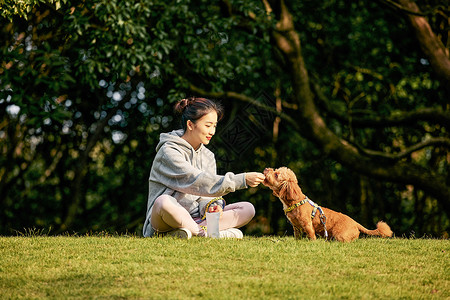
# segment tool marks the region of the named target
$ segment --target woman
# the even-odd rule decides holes
[[[218,204],[221,212],[220,225],[220,237],[228,237],[243,238],[242,232],[238,228],[247,224],[253,217],[255,213],[253,205],[248,202],[240,202],[227,205],[221,196],[240,189],[258,186],[265,178],[263,174],[258,172],[243,173],[239,174],[227,173],[223,176],[216,174],[216,162],[213,153],[203,145],[208,145],[215,132],[218,120],[223,117],[223,109],[219,104],[208,99],[191,97],[178,102],[175,107],[175,111],[181,114],[182,129],[160,134],[160,141],[156,148],[157,152],[151,169],[149,181],[149,193],[146,218],[143,230],[143,236],[149,237],[155,234],[162,234],[186,238],[193,236],[205,236],[207,229],[205,213],[210,205]]]

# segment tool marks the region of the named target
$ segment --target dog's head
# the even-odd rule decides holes
[[[272,190],[274,195],[280,198],[280,200],[285,201],[295,200],[300,198],[303,195],[298,183],[295,173],[287,167],[281,167],[277,169],[267,168],[264,171],[265,179],[263,184],[268,187]]]

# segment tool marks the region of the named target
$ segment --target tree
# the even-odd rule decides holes
[[[415,3],[408,0],[371,2],[357,1],[294,2],[276,1],[223,1],[213,4],[202,1],[110,1],[27,2],[18,12],[14,6],[2,8],[2,55],[0,70],[0,106],[4,107],[0,131],[2,155],[0,178],[2,231],[32,225],[69,230],[138,230],[145,214],[146,182],[159,132],[177,127],[171,111],[174,101],[192,94],[221,99],[228,113],[214,145],[220,168],[239,172],[286,164],[297,173],[304,188],[316,202],[358,216],[370,226],[376,218],[388,218],[400,232],[443,234],[448,230],[450,192],[448,159],[449,91],[448,9],[437,2]],[[286,227],[279,204],[264,188],[237,193],[257,204],[259,221],[267,218],[271,226],[268,232],[281,233]],[[251,154],[252,160],[242,158]]]
[[[339,137],[335,132],[328,127],[316,105],[307,70],[301,50],[301,44],[293,22],[293,17],[282,0],[277,9],[279,13],[278,21],[273,34],[277,48],[284,54],[291,68],[293,91],[293,99],[298,105],[298,116],[303,127],[299,127],[303,135],[307,136],[338,161],[368,176],[406,184],[412,184],[424,190],[439,199],[445,210],[450,209],[450,188],[447,173],[441,174],[432,169],[424,168],[419,161],[404,159],[413,153],[426,147],[441,146],[448,148],[450,141],[445,135],[427,138],[425,136],[413,145],[409,145],[400,151],[373,151],[364,148],[351,132],[348,138]],[[409,14],[408,16],[416,31],[417,36],[422,49],[429,49],[426,54],[432,68],[440,78],[443,87],[449,86],[450,63],[448,53],[442,43],[431,30],[424,17]],[[437,121],[438,125],[445,126],[450,124],[450,113],[443,111],[443,107],[434,107],[430,109],[419,109],[412,112],[397,112],[381,119],[370,116],[354,119],[351,115],[346,118],[349,124],[368,123],[385,128],[389,127],[393,124],[404,124],[408,122]],[[402,1],[403,5],[415,12],[419,12],[417,6],[411,1]],[[326,98],[321,100],[329,102]]]
[[[415,37],[422,51],[414,58],[407,57],[406,50],[398,50],[403,56],[400,61],[414,60],[430,67],[427,73],[420,72],[411,76],[411,87],[415,95],[405,95],[408,91],[401,86],[404,82],[394,80],[391,56],[384,57],[384,63],[389,62],[387,70],[382,68],[377,59],[373,56],[373,65],[368,62],[362,68],[351,58],[345,58],[331,49],[334,45],[326,41],[330,36],[316,38],[316,47],[323,50],[323,57],[338,57],[338,64],[324,59],[325,64],[311,67],[304,57],[305,52],[297,27],[306,28],[299,24],[299,13],[293,16],[288,5],[283,1],[263,1],[268,20],[275,19],[275,26],[271,31],[271,46],[282,55],[281,62],[289,70],[288,89],[292,90],[286,112],[290,127],[315,144],[324,153],[343,165],[370,178],[410,185],[437,199],[440,207],[447,212],[450,208],[450,188],[448,174],[448,149],[450,142],[447,132],[450,118],[448,107],[448,93],[450,64],[448,50],[439,38],[448,39],[448,29],[439,34],[434,33],[427,19],[414,2],[404,0],[400,2],[379,1],[396,9],[395,16],[404,15],[414,30],[410,34]],[[371,17],[377,8],[366,3],[353,2],[350,8],[363,10],[358,16],[361,20],[354,25],[359,27],[355,34],[371,36],[363,31],[370,29],[360,22],[379,19]],[[239,99],[251,102],[257,102],[241,93],[227,90],[213,92],[192,86],[193,90],[207,96]],[[438,13],[429,17],[443,28],[448,28],[448,22],[439,18],[439,14],[446,15],[445,8],[437,6],[431,10]],[[376,88],[371,90],[370,86],[355,85],[366,76],[380,80],[368,81]],[[391,102],[402,100],[402,94],[417,105],[397,105]],[[344,69],[336,72],[334,84],[329,78],[335,65],[343,65]],[[296,12],[306,11],[302,5],[291,3]],[[320,76],[310,76],[322,67],[328,71]],[[323,23],[311,24],[320,32],[327,25]],[[389,47],[394,47],[394,41],[385,35]],[[431,97],[432,101],[416,100],[416,97]],[[345,55],[351,55],[358,46],[354,45]],[[328,8],[334,1],[324,3],[324,8]],[[371,59],[373,55],[363,54],[365,59]],[[346,77],[344,83],[339,78],[342,73]],[[378,49],[374,48],[371,53],[378,54]],[[426,85],[417,89],[417,83]],[[369,149],[374,143],[378,149]],[[330,90],[327,85],[336,87]],[[346,68],[354,69],[349,72]]]

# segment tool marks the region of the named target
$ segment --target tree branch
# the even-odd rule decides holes
[[[395,111],[387,116],[379,116],[367,115],[363,117],[354,114],[350,115],[330,106],[328,99],[323,93],[315,80],[311,85],[316,96],[316,100],[321,108],[325,111],[327,115],[343,123],[347,123],[351,117],[353,127],[364,128],[364,127],[377,128],[383,128],[391,126],[415,124],[420,121],[424,121],[450,128],[450,111],[445,111],[440,108],[421,108],[414,111]],[[371,111],[366,112],[370,113]]]
[[[359,151],[363,153],[364,155],[369,156],[375,158],[381,158],[391,160],[399,160],[404,158],[415,152],[427,147],[434,146],[445,146],[450,149],[450,139],[446,138],[436,137],[438,138],[430,138],[414,145],[398,153],[394,154],[383,152],[366,149],[359,144],[355,144]]]
[[[215,92],[207,91],[198,87],[191,83],[189,83],[189,89],[193,92],[197,94],[205,97],[214,98],[221,98],[234,99],[239,101],[246,102],[270,112],[271,112],[280,117],[291,124],[294,128],[298,129],[298,123],[292,118],[288,115],[284,113],[279,111],[274,107],[263,104],[255,99],[239,93],[231,91],[221,92]]]
[[[387,5],[387,6],[396,10],[398,10],[404,13],[416,16],[420,16],[424,17],[435,13],[440,10],[446,11],[444,10],[447,9],[444,5],[438,5],[431,8],[424,12],[422,12],[414,10],[409,9],[391,0],[376,0],[383,4]]]
[[[446,112],[438,108],[422,108],[415,111],[410,112],[400,111],[396,111],[392,112],[389,116],[383,117],[352,117],[352,124],[361,127],[384,127],[398,125],[408,125],[417,123],[419,121],[425,121],[439,124],[448,128],[450,128],[450,112]]]
[[[430,62],[433,69],[443,82],[444,86],[448,88],[450,85],[450,65],[449,52],[438,37],[434,33],[427,19],[424,16],[416,15],[421,13],[419,8],[416,3],[410,0],[399,0],[400,4],[390,1],[390,3],[395,3],[397,6],[402,8],[402,11],[407,10],[406,16],[409,20],[422,50]],[[382,0],[386,2],[388,0]],[[412,14],[413,11],[416,14]]]

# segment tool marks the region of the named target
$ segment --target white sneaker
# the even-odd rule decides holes
[[[219,233],[220,238],[232,238],[241,239],[243,238],[243,234],[239,229],[235,228],[228,228],[230,229],[222,230]]]
[[[189,239],[192,237],[192,233],[188,229],[184,228],[178,228],[165,233],[162,235],[167,236],[174,237],[182,239]]]

